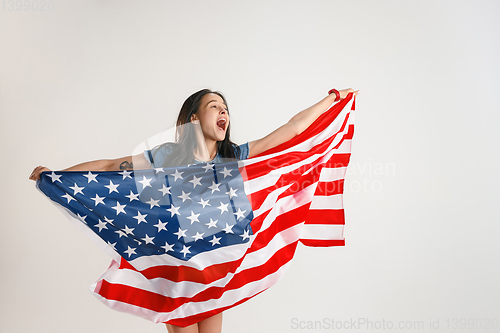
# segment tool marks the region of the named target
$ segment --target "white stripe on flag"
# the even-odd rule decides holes
[[[290,261],[280,267],[277,271],[266,276],[260,280],[250,282],[237,289],[227,291],[218,299],[213,299],[203,302],[195,302],[185,303],[180,307],[171,312],[162,314],[160,313],[154,321],[158,323],[173,319],[182,318],[204,312],[214,309],[229,306],[234,304],[245,298],[254,296],[258,293],[265,290],[273,285],[281,279],[290,265]]]
[[[326,128],[321,132],[314,136],[300,143],[285,150],[281,151],[271,154],[240,161],[245,165],[249,165],[273,158],[274,157],[289,153],[289,152],[300,151],[305,152],[310,150],[310,148],[324,141],[330,137],[338,133],[347,133],[348,129],[348,126],[345,126],[343,132],[339,132],[341,128],[343,123],[340,121],[334,121]],[[335,119],[344,119],[350,116],[351,111],[344,108],[341,112]],[[340,142],[339,138],[333,141]],[[348,122],[351,120],[349,118]]]
[[[328,224],[330,225],[308,224],[304,224],[301,234],[301,239],[304,240],[312,239],[317,240],[336,240],[334,239],[342,240],[344,239],[343,234],[344,229],[344,225],[336,225]]]
[[[114,310],[131,314],[150,320],[156,323],[161,323],[169,320],[183,318],[219,308],[230,306],[245,298],[251,297],[264,290],[270,287],[280,280],[290,265],[290,261],[283,265],[275,272],[268,275],[262,279],[250,282],[237,289],[227,291],[218,299],[212,299],[202,302],[188,302],[170,312],[157,312],[131,304],[113,300],[109,300],[94,292],[95,284],[91,286],[91,290],[99,300]]]
[[[207,284],[187,281],[175,282],[162,278],[157,278],[149,280],[138,272],[126,269],[119,269],[117,262],[112,266],[100,277],[98,281],[105,280],[110,283],[124,285],[148,291],[168,297],[175,291],[175,297],[192,297],[210,287],[222,287],[228,283],[235,275],[244,270],[265,264],[276,252],[297,240],[300,234],[303,224],[299,224],[285,230],[275,235],[269,243],[264,247],[246,255],[243,261],[234,273],[230,273],[221,279]],[[96,282],[91,289],[93,293],[96,286]]]
[[[139,257],[128,262],[134,267],[139,270],[143,270],[150,267],[154,267],[160,265],[183,266],[189,266],[200,270],[212,265],[233,261],[242,257],[248,248],[248,244],[243,243],[231,245],[231,251],[229,251],[224,247],[218,248],[213,250],[200,253],[190,259],[191,260],[186,261],[176,258],[168,254],[164,254],[155,256],[147,256]]]
[[[264,211],[270,210],[269,214],[265,218],[259,231],[260,232],[265,230],[272,225],[273,221],[279,216],[304,205],[309,203],[316,188],[317,184],[313,184],[293,195],[290,195],[282,198],[273,204],[271,202],[269,207],[261,207],[262,210],[267,209]],[[296,204],[294,207],[294,203]]]
[[[334,154],[344,154],[332,149],[334,147],[339,143],[339,139],[342,139],[343,136],[337,136],[323,153],[319,154],[315,154],[303,160],[298,161],[297,163],[293,163],[281,168],[272,170],[268,173],[257,178],[251,179],[244,183],[244,190],[246,194],[251,194],[276,184],[277,181],[283,174],[290,173],[298,169],[304,165],[310,164],[316,162],[321,164],[327,162]],[[306,174],[317,167],[313,164],[310,169],[303,174]],[[238,161],[240,166],[244,166],[244,162],[249,160]],[[339,147],[339,149],[344,147],[345,139]],[[350,148],[350,142],[345,145]]]
[[[331,209],[342,209],[343,205],[342,194],[334,194],[336,195],[326,196],[314,196],[311,204],[310,209],[322,209],[326,210]]]
[[[329,168],[324,168],[322,169],[319,180],[321,182],[337,181],[338,180],[344,179],[347,167]]]

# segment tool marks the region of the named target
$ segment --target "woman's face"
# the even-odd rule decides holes
[[[203,96],[197,113],[192,116],[191,121],[199,120],[201,128],[205,138],[211,139],[217,141],[223,141],[225,137],[227,129],[229,125],[229,116],[226,105],[221,97],[216,94],[210,93]]]

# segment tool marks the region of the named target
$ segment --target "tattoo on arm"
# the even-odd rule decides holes
[[[128,161],[123,161],[120,165],[120,170],[124,170],[133,169],[133,163],[132,163]]]

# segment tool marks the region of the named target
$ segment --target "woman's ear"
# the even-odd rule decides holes
[[[191,117],[190,121],[194,124],[197,125],[199,124],[199,120],[197,118],[195,114],[194,113]]]

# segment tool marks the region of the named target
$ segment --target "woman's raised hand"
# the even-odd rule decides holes
[[[29,179],[35,181],[40,179],[40,176],[41,172],[47,171],[51,171],[51,170],[45,167],[41,166],[37,166],[33,171],[29,177]]]
[[[349,93],[353,92],[355,96],[359,93],[359,90],[356,91],[350,88],[347,89],[339,90],[340,96],[340,100],[346,98]]]

